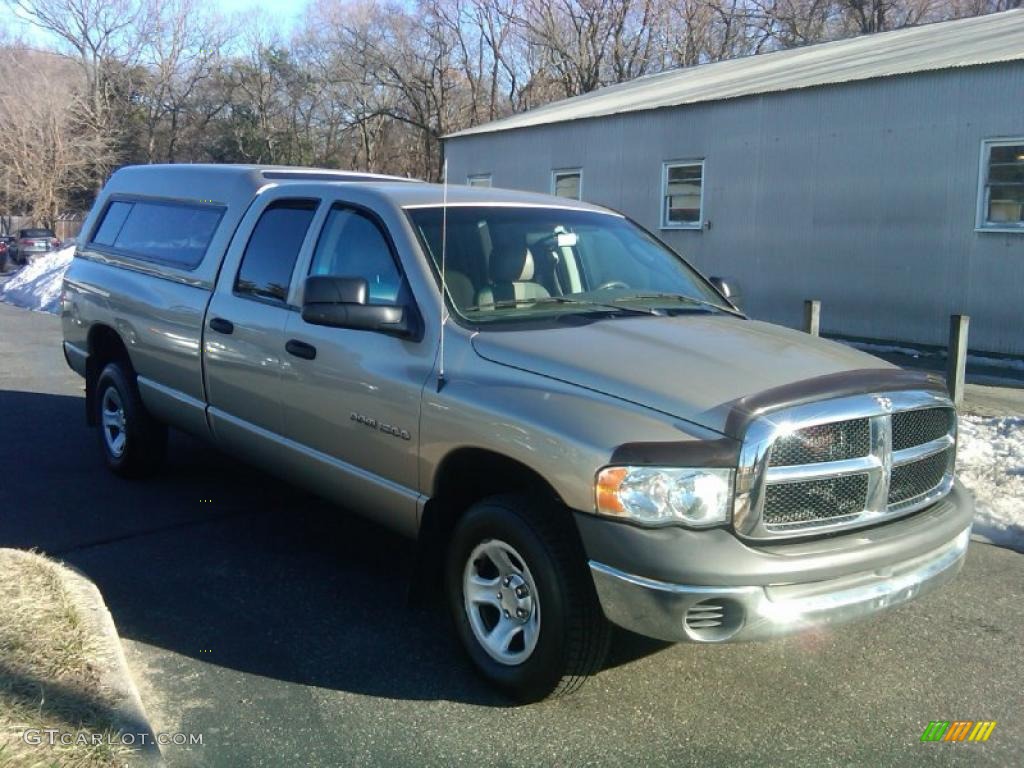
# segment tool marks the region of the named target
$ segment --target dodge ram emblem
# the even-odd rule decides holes
[[[874,398],[883,411],[887,413],[892,413],[892,400],[889,398],[880,396],[876,396]]]

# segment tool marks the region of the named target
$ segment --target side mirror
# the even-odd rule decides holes
[[[741,297],[738,287],[735,282],[728,278],[716,276],[711,276],[708,281],[734,306],[739,309]]]
[[[413,336],[413,327],[406,307],[395,305],[376,305],[368,303],[368,282],[363,278],[354,277],[310,276],[305,282],[303,303],[301,315],[304,321],[314,325],[372,331],[403,337]]]

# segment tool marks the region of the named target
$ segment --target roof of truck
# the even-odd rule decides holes
[[[250,198],[260,189],[269,184],[295,182],[386,182],[409,184],[417,181],[396,176],[315,168],[265,165],[221,164],[155,164],[126,166],[115,172],[106,186],[111,192],[146,194],[158,193],[163,196],[202,199],[227,203],[239,196]]]
[[[357,183],[362,187],[381,194],[400,207],[435,206],[443,204],[446,198],[445,186],[395,176],[325,169],[278,166],[223,164],[166,164],[126,166],[112,176],[104,191],[114,194],[133,194],[198,200],[210,202],[247,204],[258,191],[270,185],[293,183]],[[534,193],[503,189],[450,185],[447,190],[448,205],[502,205],[555,207],[607,212],[601,208],[583,202]]]
[[[606,209],[585,202],[538,193],[498,188],[449,185],[446,193],[444,185],[428,183],[409,185],[390,183],[374,183],[366,185],[368,189],[380,192],[395,204],[403,208],[432,207],[441,206],[446,202],[451,207],[471,205],[480,206],[502,206],[559,208],[594,211],[608,213]]]

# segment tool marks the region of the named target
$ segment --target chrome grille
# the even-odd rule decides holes
[[[856,419],[842,422],[814,425],[799,429],[776,440],[771,449],[770,464],[775,466],[798,465],[840,460],[866,456],[870,451],[870,425],[868,419]]]
[[[764,518],[765,524],[772,527],[800,525],[859,513],[866,507],[868,484],[868,474],[859,474],[816,480],[770,485],[766,490]]]
[[[937,501],[952,489],[956,431],[956,415],[948,398],[928,391],[904,391],[871,395],[860,395],[813,403],[767,413],[751,422],[745,437],[737,475],[734,522],[737,532],[752,539],[807,535],[878,522],[889,517],[907,514]]]
[[[894,451],[902,450],[939,439],[951,432],[954,411],[947,408],[928,408],[892,414],[892,438]]]
[[[892,471],[888,494],[888,503],[892,505],[903,504],[927,493],[940,484],[945,476],[951,469],[952,449],[948,449],[920,460],[894,467]]]

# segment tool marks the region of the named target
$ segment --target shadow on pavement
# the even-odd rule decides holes
[[[406,600],[415,547],[409,541],[235,461],[199,441],[173,431],[167,464],[157,477],[140,483],[118,479],[104,469],[93,432],[84,425],[81,398],[0,390],[0,430],[20,446],[15,469],[0,475],[0,546],[34,547],[57,555],[84,571],[100,587],[122,636],[245,673],[306,685],[391,698],[422,700],[446,699],[490,706],[512,704],[479,680],[455,639],[441,594],[435,593],[411,608]],[[665,645],[623,632],[609,663],[615,667],[662,649]]]

